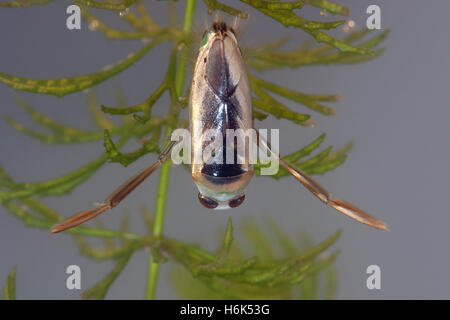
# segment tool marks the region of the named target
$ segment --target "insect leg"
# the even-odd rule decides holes
[[[328,191],[308,175],[295,167],[283,159],[277,154],[275,155],[279,160],[281,165],[309,190],[311,192],[323,202],[329,206],[359,222],[378,229],[387,230],[387,225],[382,221],[373,217],[361,209],[346,201],[338,199],[333,199]],[[258,134],[258,138],[261,142],[260,144],[263,148],[272,152],[270,145],[265,139]]]
[[[96,208],[85,210],[74,215],[52,227],[51,232],[56,233],[75,227],[111,209],[116,206],[149,176],[167,160],[173,147],[177,142],[172,140],[163,152],[162,152],[157,161],[128,180],[115,190],[111,195],[106,198],[105,202],[101,204]]]

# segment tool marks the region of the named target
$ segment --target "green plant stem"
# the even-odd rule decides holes
[[[153,236],[156,240],[161,237],[163,229],[166,203],[170,174],[170,161],[166,161],[161,167],[156,200],[154,217]],[[154,262],[151,254],[150,256],[149,265],[146,294],[145,298],[148,300],[154,299],[156,290],[159,267],[159,263]],[[175,81],[177,97],[181,95],[183,90],[186,72],[187,60],[185,56],[180,56],[179,58]],[[189,35],[192,25],[194,14],[196,0],[188,0],[186,4],[183,34],[185,38]],[[170,135],[171,128],[168,128],[168,135]]]

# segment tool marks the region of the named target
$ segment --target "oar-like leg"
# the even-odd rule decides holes
[[[323,202],[329,206],[357,221],[378,229],[387,230],[387,225],[382,221],[373,217],[354,205],[343,200],[336,199],[332,199],[330,193],[313,179],[303,172],[284,160],[277,154],[274,155],[279,159],[281,166],[287,170],[311,192]],[[260,146],[267,150],[271,152],[271,148],[267,141],[259,135],[258,136],[261,141]]]
[[[116,206],[138,186],[168,159],[171,151],[176,142],[170,142],[170,143],[159,157],[157,161],[128,180],[117,189],[101,204],[96,208],[82,211],[61,222],[54,226],[51,230],[52,233],[57,233],[77,226],[111,209]]]

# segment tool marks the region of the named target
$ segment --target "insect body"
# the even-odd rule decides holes
[[[191,163],[191,174],[199,190],[199,200],[202,205],[211,209],[225,209],[237,207],[244,201],[246,188],[253,175],[253,167],[246,157],[249,152],[239,153],[225,142],[227,130],[245,130],[253,128],[250,86],[242,56],[233,30],[223,22],[218,21],[214,23],[211,29],[205,33],[194,70],[190,98]],[[360,222],[379,229],[387,229],[386,224],[346,201],[335,199],[321,186],[310,177],[280,157],[272,149],[262,136],[258,136],[259,144],[263,150],[272,152],[283,167],[311,192],[327,205]],[[172,142],[159,157],[156,162],[124,183],[98,207],[80,212],[55,226],[51,232],[56,233],[77,226],[116,206],[132,191],[158,168],[162,163],[168,159],[175,142]],[[209,146],[206,135],[215,142],[223,142],[220,146],[214,150],[209,159],[204,159],[204,152]],[[244,157],[243,161],[225,161],[232,156],[233,160]]]
[[[226,209],[240,205],[245,197],[245,189],[253,175],[252,165],[247,160],[240,164],[235,161],[227,161],[227,152],[226,130],[247,130],[253,128],[251,94],[249,83],[244,63],[234,32],[223,22],[215,22],[210,31],[205,33],[194,70],[190,98],[190,122],[192,159],[201,159],[201,161],[193,161],[191,168],[192,176],[199,189],[199,200],[205,207],[213,209]],[[206,163],[203,154],[208,141],[204,137],[210,133],[209,137],[221,143],[211,163]],[[232,150],[233,157],[238,157],[236,149]]]

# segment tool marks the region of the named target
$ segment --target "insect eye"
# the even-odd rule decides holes
[[[209,34],[207,31],[205,31],[203,36],[202,43],[201,41],[200,47],[202,47],[206,44],[208,40]]]
[[[230,200],[228,204],[229,206],[229,207],[233,208],[237,207],[242,204],[242,203],[245,199],[245,195],[242,195],[241,197],[234,199]]]
[[[199,193],[198,196],[200,203],[205,207],[209,209],[215,209],[218,205],[219,204],[215,201],[211,199],[206,197]]]

